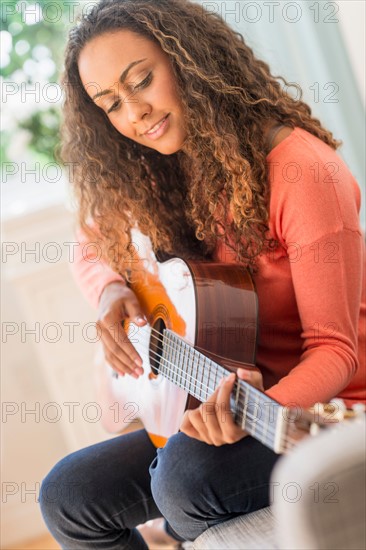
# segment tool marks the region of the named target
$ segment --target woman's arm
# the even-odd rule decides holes
[[[338,395],[346,388],[360,367],[365,368],[364,362],[359,363],[358,346],[363,274],[365,267],[365,245],[359,219],[360,193],[358,184],[344,161],[329,146],[301,129],[294,140],[277,152],[278,167],[272,180],[271,199],[271,223],[282,245],[293,257],[289,259],[291,280],[301,326],[302,353],[298,362],[288,374],[266,392],[284,405],[291,402],[306,408],[318,401],[325,402]]]
[[[78,229],[76,234],[78,243],[74,250],[74,256],[73,261],[69,264],[75,280],[84,296],[91,305],[96,309],[98,308],[100,297],[104,288],[109,284],[113,282],[118,282],[124,285],[125,282],[122,276],[117,273],[102,260],[99,259],[100,253],[96,244],[90,243],[81,229]]]
[[[334,397],[339,395],[352,379],[359,367],[358,352],[358,332],[362,284],[362,275],[365,253],[362,235],[354,230],[344,228],[324,236],[315,242],[301,247],[301,259],[291,265],[292,280],[295,292],[302,328],[302,354],[299,362],[284,378],[265,392],[271,397],[283,404],[293,403],[302,407],[307,407],[317,402],[327,402]],[[327,251],[322,259],[318,258],[313,253],[318,250]],[[332,255],[327,253],[333,251]]]

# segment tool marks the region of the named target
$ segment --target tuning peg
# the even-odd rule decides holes
[[[335,398],[331,400],[330,403],[336,405],[334,406],[338,407],[338,410],[342,411],[346,411],[347,409],[345,402],[341,399],[339,398]]]

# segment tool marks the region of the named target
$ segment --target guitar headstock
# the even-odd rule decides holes
[[[299,441],[305,437],[318,435],[323,429],[336,429],[342,424],[359,419],[365,420],[365,405],[361,404],[354,404],[351,409],[347,409],[343,401],[339,399],[335,399],[330,402],[325,404],[321,403],[317,403],[312,407],[307,410],[299,408],[285,408],[286,412],[286,416],[285,421],[287,426],[286,431],[286,436],[284,437],[286,450],[290,449]]]

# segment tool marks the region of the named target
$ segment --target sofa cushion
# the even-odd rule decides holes
[[[212,550],[223,549],[233,550],[237,549],[244,550],[270,550],[279,548],[275,543],[275,519],[269,506],[260,510],[235,518],[212,527],[200,535],[192,544],[191,548],[198,550],[210,549]]]

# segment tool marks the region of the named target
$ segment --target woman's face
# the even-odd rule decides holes
[[[129,30],[120,30],[99,35],[87,43],[81,52],[78,64],[80,77],[86,91],[98,107],[105,112],[113,126],[124,136],[136,142],[156,150],[163,154],[172,154],[180,150],[186,137],[183,109],[176,86],[176,80],[167,54],[155,43]],[[166,121],[153,133],[146,133],[166,117]]]

